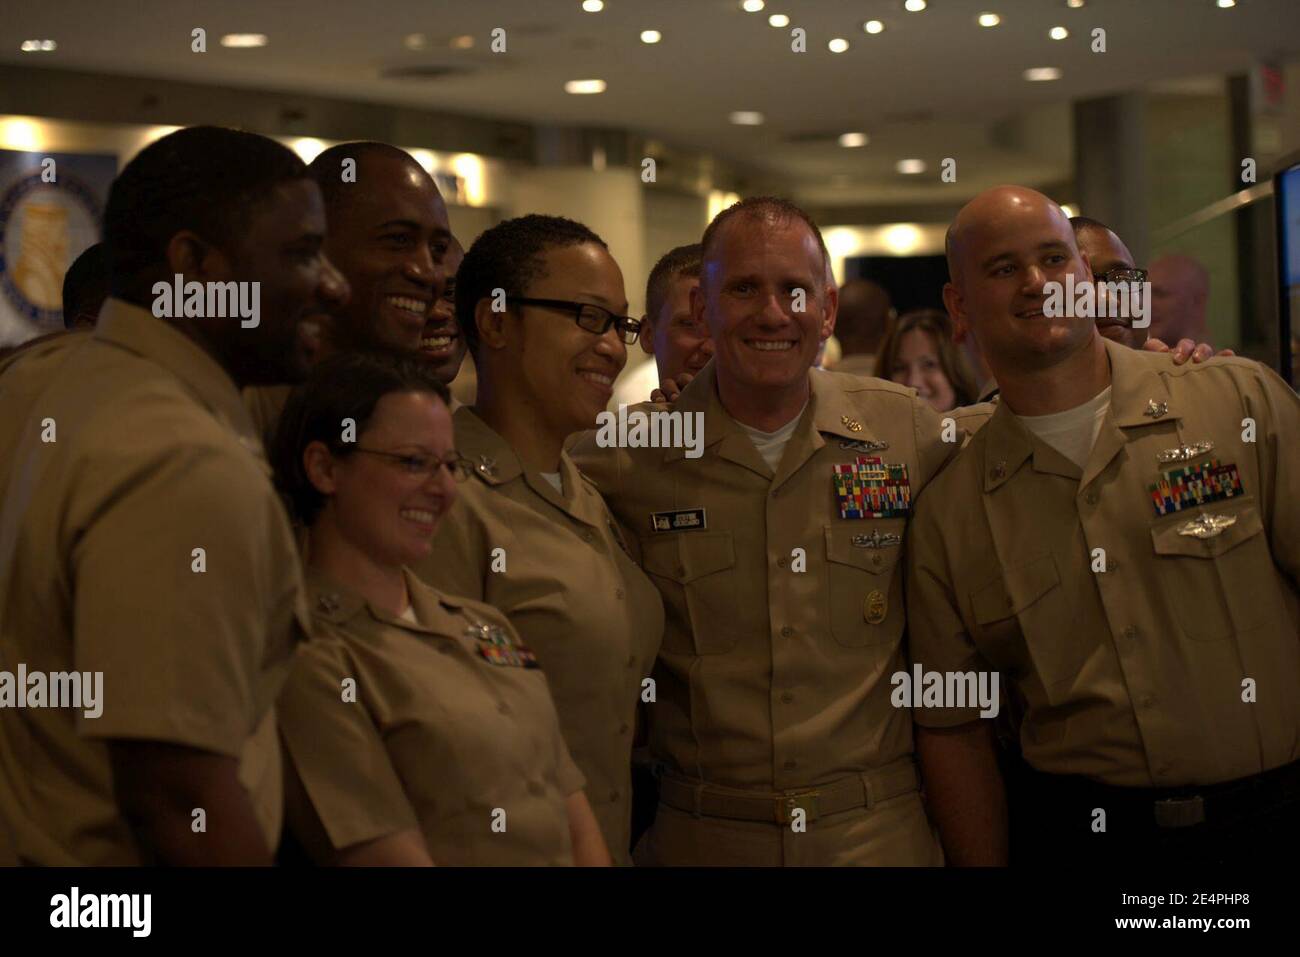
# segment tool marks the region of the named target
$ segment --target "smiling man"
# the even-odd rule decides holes
[[[920,799],[909,712],[891,705],[891,674],[904,668],[902,580],[898,564],[911,498],[956,451],[962,432],[945,424],[912,390],[885,381],[813,370],[819,347],[833,330],[837,296],[826,284],[825,245],[808,215],[783,199],[753,197],[715,217],[702,239],[702,281],[692,296],[693,315],[711,334],[716,356],[677,398],[673,411],[704,414],[704,455],[688,459],[685,449],[607,449],[584,437],[573,453],[638,544],[643,566],[663,596],[667,620],[649,714],[651,748],[665,769],[656,821],[637,854],[643,863],[693,865],[936,865],[943,861]]]
[[[352,288],[351,300],[322,326],[321,358],[341,351],[374,348],[418,349],[446,369],[464,353],[455,340],[442,344],[429,326],[437,327],[436,309],[443,295],[446,258],[453,243],[445,204],[432,178],[409,153],[385,143],[364,141],[339,144],[320,153],[307,168],[324,196],[327,227],[325,251]],[[244,400],[268,446],[288,394],[287,387],[246,390]]]
[[[1002,389],[998,408],[967,447],[919,499],[908,545],[909,645],[915,665],[944,673],[998,671],[1024,709],[1019,735],[1026,764],[1021,800],[1012,812],[1013,862],[1051,865],[1257,862],[1271,855],[1286,864],[1300,834],[1300,513],[1293,500],[1300,478],[1300,400],[1269,368],[1249,360],[1227,357],[1179,366],[1171,356],[1128,348],[1101,337],[1093,320],[1043,315],[1047,283],[1089,276],[1070,224],[1057,204],[1031,189],[1004,186],[981,194],[960,211],[949,232],[946,304],[955,321],[974,334]],[[918,745],[930,806],[951,862],[990,865],[1007,859],[1006,813],[992,730],[973,707],[917,708]]]
[[[1069,220],[1075,234],[1079,251],[1086,257],[1099,291],[1104,283],[1145,282],[1147,277],[1147,271],[1136,267],[1134,257],[1120,238],[1111,230],[1099,221],[1083,217],[1074,217]],[[1096,324],[1101,336],[1131,348],[1141,348],[1148,338],[1149,328],[1134,328],[1131,319],[1124,319],[1110,313],[1119,313],[1118,309],[1108,309],[1107,302],[1099,297]]]

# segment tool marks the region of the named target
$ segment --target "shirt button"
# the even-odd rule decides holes
[[[786,567],[787,563],[787,559],[784,557],[780,557],[777,561],[777,565],[782,568]]]
[[[883,562],[883,557],[879,554],[874,554],[872,557],[872,564],[876,566],[880,566]]]
[[[786,692],[782,693],[781,698],[782,703],[791,704],[794,700],[794,695],[790,692]]]
[[[583,541],[590,543],[593,539],[593,533],[589,530],[585,530],[583,533]]]
[[[794,629],[787,625],[788,626],[783,626],[780,633],[784,637],[790,637],[794,634]]]
[[[1099,500],[1099,494],[1095,491],[1089,491],[1085,497],[1085,500],[1088,505],[1096,505]]]
[[[629,724],[625,722],[620,726],[619,730],[619,734],[623,735],[627,734],[630,729]]]
[[[1132,641],[1136,639],[1138,632],[1135,626],[1128,626],[1122,631],[1123,638],[1129,641]]]
[[[621,588],[617,588],[615,594],[617,599],[623,599],[625,594],[624,590]]]
[[[533,781],[528,784],[528,790],[531,795],[541,797],[545,792],[545,787],[539,782]]]
[[[785,770],[793,770],[797,768],[797,761],[793,759],[785,759],[783,766]]]
[[[684,566],[678,565],[675,569],[675,574],[679,577],[684,577],[685,573]]]
[[[505,715],[511,713],[511,709],[509,705],[505,702],[498,703],[498,713]]]
[[[627,667],[631,668],[635,667],[636,661],[636,657],[633,655],[628,657],[627,663]]]
[[[617,802],[620,797],[620,792],[616,790],[611,790],[609,793],[609,802]]]
[[[1156,701],[1155,697],[1149,694],[1142,696],[1139,703],[1144,709],[1150,709],[1155,705]]]

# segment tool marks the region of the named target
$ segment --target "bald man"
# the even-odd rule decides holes
[[[876,356],[896,315],[888,292],[877,283],[863,279],[851,279],[840,288],[835,334],[842,351],[842,357],[833,367],[836,372],[870,376],[874,375]]]
[[[464,355],[464,344],[438,317],[446,279],[446,260],[453,247],[446,206],[433,179],[409,153],[385,143],[364,141],[339,144],[321,152],[307,168],[324,196],[327,221],[325,251],[353,290],[351,300],[323,330],[319,359],[344,350],[375,348],[418,350],[438,369],[439,378],[448,383],[455,377]],[[244,402],[268,448],[288,394],[288,386],[245,389]]]
[[[1011,816],[1015,861],[1050,865],[1259,862],[1264,857],[1286,864],[1300,837],[1300,520],[1292,495],[1300,483],[1300,449],[1279,437],[1300,434],[1300,400],[1270,369],[1249,360],[1225,357],[1179,367],[1171,356],[1127,348],[1101,337],[1093,320],[1044,316],[1047,283],[1092,278],[1068,220],[1057,205],[1032,189],[1002,187],[982,193],[962,210],[950,228],[945,302],[955,322],[976,337],[1002,390],[997,410],[961,453],[919,496],[909,533],[907,563],[908,632],[914,673],[939,675],[940,695],[915,708],[916,742],[932,814],[952,863],[996,864],[1007,860],[1006,808],[991,724],[971,702],[941,690],[994,675],[1023,709],[1020,732],[1026,782]]]
[[[1169,254],[1155,259],[1150,268],[1150,280],[1152,284],[1152,321],[1150,336],[1171,344],[1182,338],[1192,338],[1203,342],[1208,334],[1206,313],[1209,294],[1209,274],[1195,258],[1181,254]]]

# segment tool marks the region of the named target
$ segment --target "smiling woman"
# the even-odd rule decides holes
[[[571,434],[593,428],[639,330],[627,313],[622,273],[600,237],[576,221],[546,216],[528,216],[503,222],[482,234],[465,255],[457,277],[456,313],[479,373],[478,404],[454,414],[460,451],[476,466],[434,542],[436,555],[416,565],[416,572],[443,590],[488,602],[502,610],[537,656],[550,681],[565,737],[588,783],[587,793],[615,861],[629,860],[631,752],[641,686],[657,654],[664,617],[658,593],[633,560],[601,496],[563,450]],[[454,564],[436,557],[456,554]]]

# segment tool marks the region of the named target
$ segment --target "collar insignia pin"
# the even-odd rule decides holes
[[[853,432],[861,432],[863,428],[860,422],[844,414],[841,418],[841,423]]]
[[[1167,402],[1162,401],[1158,403],[1153,399],[1150,399],[1143,415],[1156,419],[1160,418],[1167,414],[1168,410]]]

